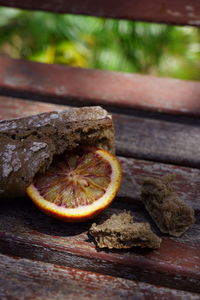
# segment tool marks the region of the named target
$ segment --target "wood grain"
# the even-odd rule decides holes
[[[156,300],[162,295],[162,300],[171,300],[175,299],[190,300],[195,300],[199,299],[199,295],[197,294],[160,287],[144,283],[127,280],[97,273],[80,270],[73,268],[63,267],[56,265],[24,259],[5,256],[0,254],[0,299],[13,299],[17,300],[22,299],[44,299],[55,299],[59,300],[63,299],[80,300],[86,299],[101,300],[113,299],[120,300],[125,299],[129,300],[133,299],[142,300],[149,298]]]
[[[109,106],[140,109],[171,113],[200,115],[200,84],[197,82],[155,77],[135,74],[84,69],[74,68],[58,65],[50,65],[27,61],[10,59],[5,57],[0,57],[0,92],[10,96],[17,96],[30,99],[42,100],[48,102],[53,102],[61,104],[79,105],[92,104],[99,104]]]
[[[198,0],[180,0],[170,1],[156,0],[148,2],[144,0],[123,0],[108,1],[104,0],[96,0],[95,2],[91,0],[86,1],[74,0],[70,0],[66,1],[62,0],[58,1],[54,0],[49,1],[29,0],[26,1],[22,0],[14,0],[10,1],[4,0],[0,0],[0,5],[5,6],[16,7],[30,9],[50,11],[63,13],[82,14],[106,17],[118,18],[136,20],[160,22],[175,24],[199,25],[200,21],[199,17],[200,13],[200,6]]]
[[[182,237],[177,239],[164,236],[160,249],[155,251],[137,249],[122,251],[109,251],[96,249],[93,239],[88,235],[88,230],[93,221],[97,222],[108,217],[112,213],[121,211],[125,208],[116,202],[102,214],[94,220],[80,224],[69,224],[60,222],[49,217],[40,212],[33,205],[28,198],[23,199],[16,199],[12,202],[2,202],[0,212],[0,252],[4,254],[13,255],[75,268],[86,270],[133,280],[137,280],[158,285],[195,292],[200,292],[200,226],[198,222]],[[144,209],[127,203],[126,209],[132,211],[138,221],[151,221]],[[158,232],[156,228],[152,223],[153,228]]]
[[[191,124],[182,124],[175,122],[144,118],[119,114],[113,114],[113,118],[116,131],[116,138],[117,154],[119,155],[160,162],[189,166],[196,168],[200,168],[200,158],[199,154],[200,142],[200,123],[195,118]],[[56,106],[56,105],[39,102],[28,101],[0,96],[0,118],[3,119],[15,117],[25,116],[36,113],[58,109],[64,109],[66,106]]]
[[[116,139],[117,153],[120,155],[165,163],[169,163],[198,168],[200,167],[200,159],[199,155],[200,141],[200,128],[198,122],[194,121],[193,125],[182,124],[153,119],[149,119],[119,114],[113,114],[115,128],[116,130]]]

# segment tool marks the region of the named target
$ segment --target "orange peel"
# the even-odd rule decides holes
[[[27,193],[37,207],[46,214],[66,222],[77,222],[87,220],[97,215],[110,205],[117,193],[121,183],[122,173],[120,164],[117,158],[106,150],[90,147],[85,147],[73,151],[67,152],[55,159],[48,170],[43,174],[36,175],[31,185],[26,190]]]

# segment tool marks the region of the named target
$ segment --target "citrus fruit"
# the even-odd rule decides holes
[[[115,156],[104,150],[90,147],[85,147],[70,151],[56,157],[53,161],[49,169],[43,174],[39,174],[35,176],[33,182],[27,189],[27,193],[32,200],[40,210],[49,215],[67,222],[74,222],[87,220],[98,214],[106,208],[113,200],[119,188],[121,181],[121,167],[119,162]]]

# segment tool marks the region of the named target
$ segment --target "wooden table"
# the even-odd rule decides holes
[[[116,212],[126,209],[132,211],[138,220],[144,220],[151,223],[153,229],[159,234],[158,230],[146,212],[140,200],[140,183],[147,176],[158,178],[168,173],[173,173],[177,175],[174,184],[176,190],[183,201],[195,209],[197,223],[180,238],[174,238],[166,235],[162,236],[162,242],[160,250],[144,250],[136,249],[116,251],[112,250],[99,250],[92,239],[88,234],[88,230],[93,221],[77,224],[67,224],[53,219],[40,212],[28,198],[0,202],[0,299],[200,299],[200,234],[199,212],[200,206],[200,172],[199,168],[200,128],[200,122],[198,118],[146,112],[133,109],[123,110],[113,106],[111,110],[116,130],[116,139],[117,151],[123,170],[123,181],[118,195],[112,205],[104,212],[103,216]],[[30,114],[57,109],[59,105],[38,102],[5,96],[0,96],[0,119],[30,115]],[[96,218],[97,222],[102,216]]]

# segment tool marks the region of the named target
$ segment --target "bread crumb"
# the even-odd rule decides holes
[[[153,233],[149,224],[147,223],[140,223],[134,222],[133,216],[128,212],[124,212],[119,214],[114,214],[108,219],[101,224],[97,225],[96,223],[92,224],[91,229],[90,227],[89,233],[94,237],[97,244],[99,248],[120,249],[133,248],[131,247],[151,248],[156,249],[160,247],[161,239],[157,235]]]
[[[179,199],[176,193],[173,188],[172,183],[175,177],[174,175],[168,175],[163,177],[163,179],[158,179],[148,178],[144,181],[142,185],[141,196],[143,202],[146,208],[150,215],[157,225],[161,232],[170,234],[170,235],[178,237],[182,235],[195,221],[194,210],[186,205],[184,202]]]

